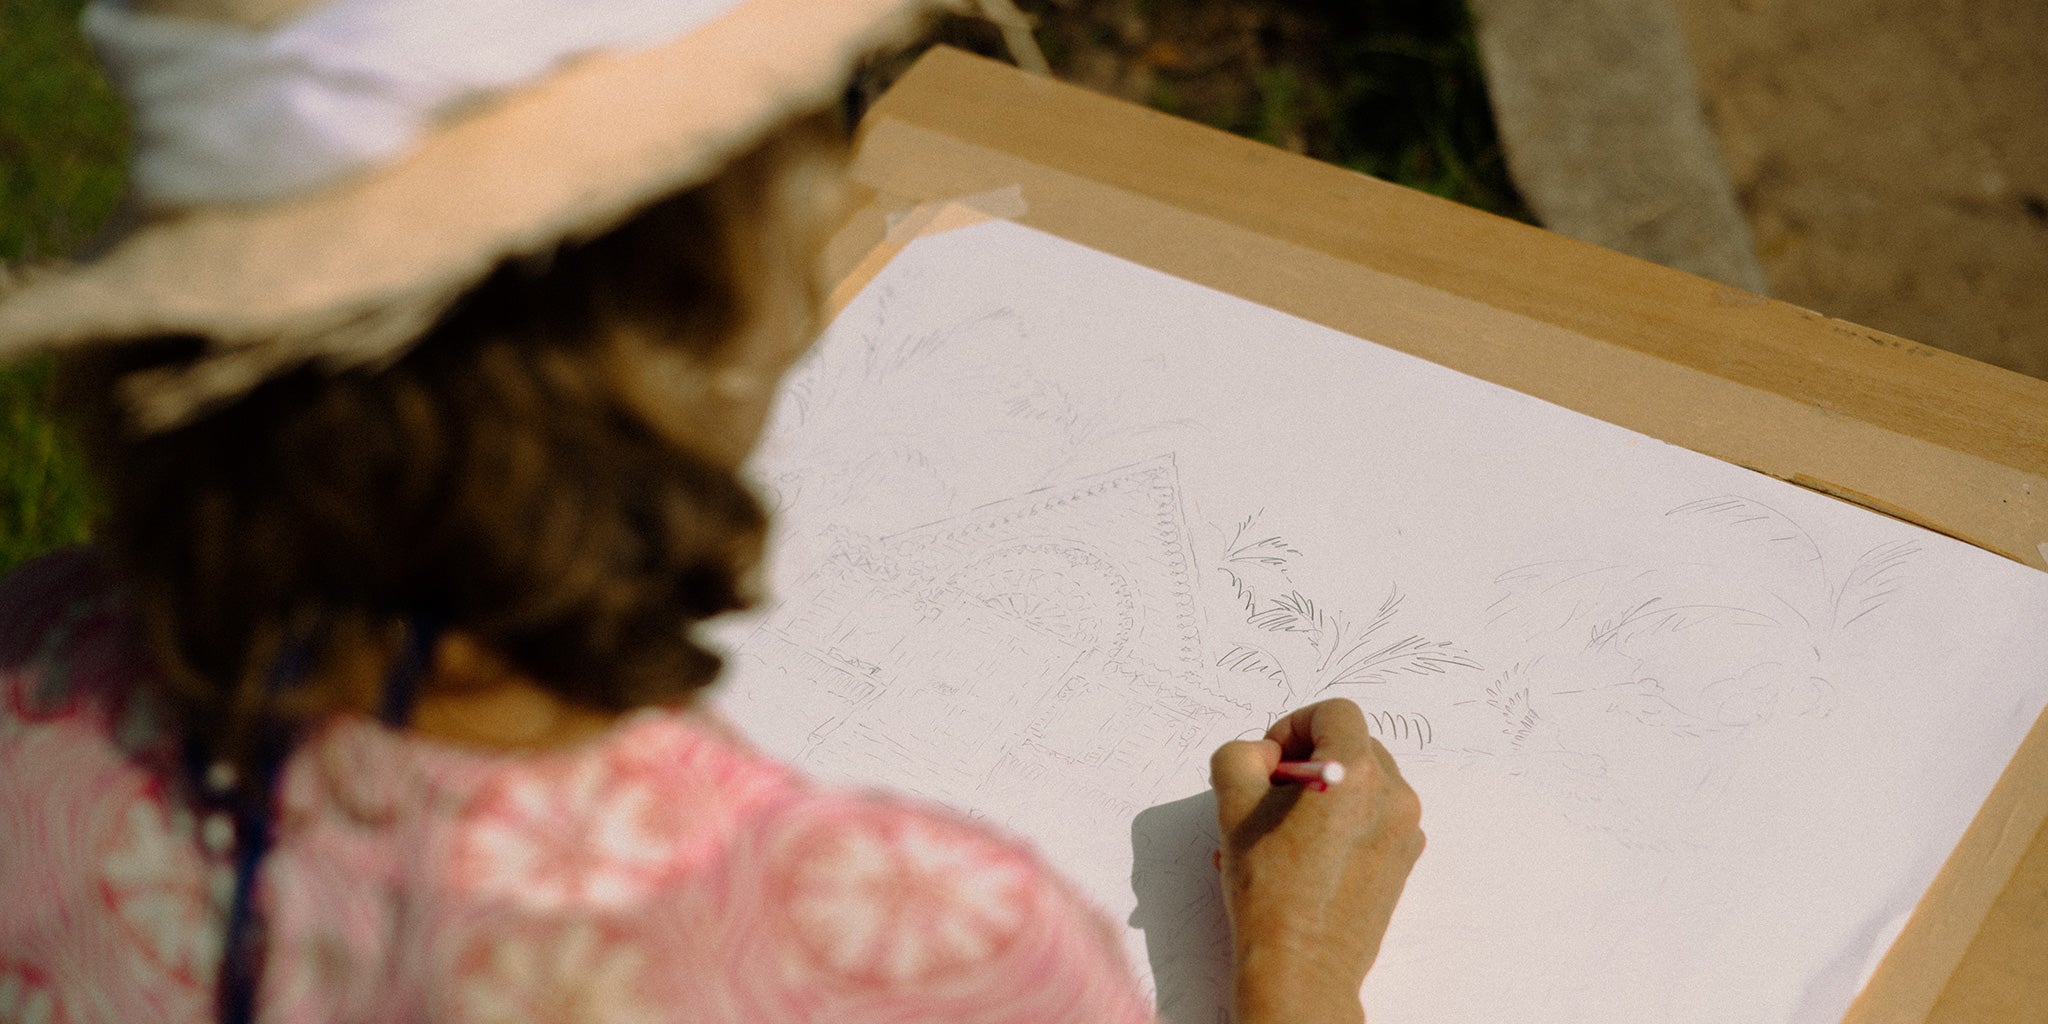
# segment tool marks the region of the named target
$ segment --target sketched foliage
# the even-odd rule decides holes
[[[1234,642],[1217,661],[1217,667],[1264,676],[1285,685],[1290,700],[1316,697],[1336,688],[1386,683],[1399,676],[1441,675],[1458,669],[1479,669],[1479,663],[1457,643],[1413,634],[1390,634],[1405,599],[1398,586],[1390,586],[1386,596],[1370,617],[1361,622],[1342,611],[1325,606],[1295,585],[1290,570],[1303,553],[1282,535],[1260,528],[1261,510],[1237,523],[1216,569],[1230,581],[1236,603],[1245,610],[1245,627],[1290,638],[1307,651],[1291,655],[1264,643]],[[1388,728],[1410,729],[1389,718]],[[1427,735],[1427,728],[1415,728],[1417,734]]]

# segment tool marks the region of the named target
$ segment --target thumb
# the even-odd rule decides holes
[[[1211,758],[1211,784],[1217,796],[1219,823],[1226,833],[1247,817],[1271,788],[1271,775],[1281,761],[1281,746],[1269,739],[1231,741],[1218,748]]]

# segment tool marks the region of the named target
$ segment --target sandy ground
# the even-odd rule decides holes
[[[1772,296],[2036,376],[2048,378],[2048,3],[2037,0],[1675,0],[1691,46],[1700,89],[1762,259]]]
[[[2048,377],[2048,12],[2048,0],[1675,0],[1702,97],[1774,297],[2037,376]],[[1334,5],[1316,0],[1024,0],[1061,75],[1094,88],[1235,129],[1326,160],[1333,157],[1313,101],[1301,116],[1271,116],[1275,68],[1298,68],[1311,87],[1338,74],[1327,62],[1345,46],[1340,36],[1380,16],[1334,13],[1393,5]],[[1409,74],[1385,49],[1345,53]],[[1515,204],[1511,186],[1503,186],[1501,204]]]
[[[1508,176],[1493,127],[1479,64],[1460,0],[1068,0],[1017,0],[1038,24],[1037,36],[1058,76],[1087,87],[1511,217],[1529,217]]]

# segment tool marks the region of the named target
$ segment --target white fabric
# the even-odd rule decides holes
[[[158,208],[274,200],[305,193],[394,159],[436,123],[578,57],[601,51],[642,48],[674,39],[738,6],[737,0],[333,0],[269,29],[138,13],[119,0],[94,0],[83,14],[83,28],[131,104],[136,137],[131,186],[142,202]]]

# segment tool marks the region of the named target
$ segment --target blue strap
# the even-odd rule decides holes
[[[262,926],[256,917],[254,903],[257,873],[273,839],[273,818],[278,780],[291,748],[291,737],[280,728],[264,727],[257,738],[256,784],[234,808],[238,848],[235,860],[235,886],[224,938],[225,946],[217,988],[219,1019],[223,1024],[251,1024],[262,956]],[[421,683],[430,668],[442,629],[438,617],[419,612],[408,621],[404,647],[385,678],[380,719],[396,729],[409,723]],[[272,696],[300,685],[312,666],[312,644],[295,642],[281,657],[268,682]]]
[[[235,887],[225,935],[226,948],[220,971],[217,993],[222,1024],[248,1024],[253,1020],[258,968],[262,959],[260,923],[256,919],[253,906],[257,871],[270,845],[270,799],[247,801],[254,809],[237,815],[237,832],[241,840],[235,861]],[[265,758],[263,793],[273,794],[279,758]]]
[[[432,661],[442,630],[439,617],[425,612],[416,612],[407,623],[406,640],[400,655],[388,674],[384,684],[381,720],[389,727],[402,728],[409,724],[417,701],[419,684],[432,667]]]
[[[290,737],[266,721],[259,720],[253,740],[256,785],[236,793],[235,789],[216,790],[220,781],[202,775],[202,790],[233,817],[238,844],[234,864],[235,884],[224,936],[224,951],[217,986],[218,1015],[223,1024],[248,1024],[252,1021],[262,934],[254,913],[255,877],[271,842],[271,820],[277,780],[290,747]],[[300,686],[312,667],[314,647],[309,638],[298,638],[286,647],[267,680],[269,699]]]

